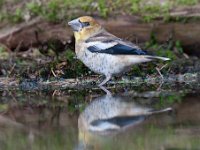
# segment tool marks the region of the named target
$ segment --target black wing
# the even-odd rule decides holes
[[[97,53],[104,53],[116,55],[145,55],[147,54],[146,51],[141,50],[140,48],[132,43],[125,41],[112,35],[108,33],[104,33],[103,35],[102,33],[97,35],[93,37],[92,37],[86,41],[86,44],[89,46],[87,47],[90,52]]]
[[[108,123],[112,125],[112,124],[121,128],[123,128],[123,127],[137,124],[145,120],[145,116],[143,115],[139,116],[125,116],[110,118],[108,119],[96,120],[92,122],[91,121],[91,125],[95,126],[99,126],[104,123]]]
[[[144,51],[140,49],[135,48],[120,44],[117,44],[113,46],[105,49],[101,49],[101,47],[91,46],[88,47],[88,50],[91,52],[105,53],[109,54],[122,55],[144,55],[148,54]]]

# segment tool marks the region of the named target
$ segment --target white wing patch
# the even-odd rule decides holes
[[[90,125],[89,130],[92,131],[96,131],[100,132],[108,130],[119,130],[120,128],[120,127],[114,124],[107,122],[103,122],[101,123],[96,126],[94,126]]]
[[[99,50],[103,50],[108,49],[118,44],[117,42],[112,42],[104,43],[100,41],[92,41],[94,42],[90,42],[86,43],[87,48],[88,47],[92,47],[90,46],[94,47]]]

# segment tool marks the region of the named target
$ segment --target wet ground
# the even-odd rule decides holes
[[[70,89],[50,91],[39,91],[35,90],[29,91],[7,89],[0,92],[1,97],[0,106],[0,149],[7,150],[24,150],[28,149],[35,150],[81,149],[92,149],[105,150],[109,149],[130,150],[134,149],[143,150],[153,150],[157,149],[162,150],[175,150],[184,149],[193,150],[200,149],[200,100],[199,85],[194,86],[179,84],[170,88],[170,85],[159,87],[155,85],[148,86],[144,85],[136,86],[127,86],[112,88],[108,88],[111,93],[106,93],[102,90],[97,88],[89,89],[70,90]]]

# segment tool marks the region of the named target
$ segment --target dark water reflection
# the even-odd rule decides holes
[[[139,149],[200,149],[200,95],[196,92],[188,92],[167,90],[159,91],[150,91],[146,90],[140,91],[119,89],[113,92],[115,94],[107,95],[99,90],[88,90],[70,91],[72,90],[45,92],[1,91],[0,116],[0,149],[10,150],[16,149],[22,150],[30,149],[35,150],[46,149],[50,150],[65,149],[96,149],[100,150],[115,149],[124,150]],[[171,107],[172,111],[165,110]]]

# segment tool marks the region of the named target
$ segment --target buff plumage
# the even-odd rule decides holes
[[[105,80],[100,84],[100,86],[104,85],[107,81],[109,81],[113,75],[117,75],[129,70],[132,65],[151,61],[157,59],[163,60],[165,61],[170,59],[168,58],[148,55],[145,51],[141,50],[138,46],[130,42],[121,39],[111,34],[104,29],[96,20],[89,16],[85,16],[73,20],[68,23],[73,29],[76,42],[75,45],[75,51],[78,58],[89,68],[93,71],[97,73],[102,74],[106,76]]]

